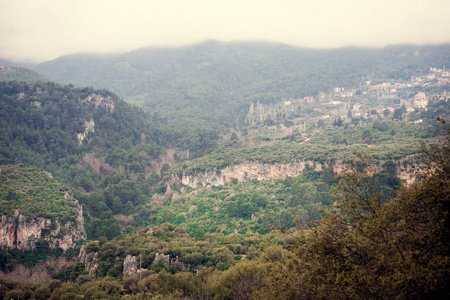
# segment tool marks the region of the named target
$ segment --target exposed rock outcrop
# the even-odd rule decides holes
[[[220,170],[213,170],[195,174],[183,174],[180,180],[174,176],[172,179],[174,183],[180,183],[185,186],[189,186],[195,188],[204,187],[209,184],[216,186],[227,184],[232,182],[233,179],[237,179],[240,182],[247,182],[251,180],[266,181],[271,181],[279,179],[283,179],[289,177],[295,177],[301,175],[307,166],[317,171],[321,171],[327,166],[318,162],[306,161],[300,161],[300,162],[285,164],[267,164],[252,162],[230,166]]]
[[[83,141],[87,136],[90,132],[94,132],[95,130],[95,123],[93,119],[89,119],[91,120],[85,120],[84,123],[85,128],[84,132],[80,133],[77,134],[77,138],[80,145]]]
[[[163,265],[169,266],[170,262],[170,256],[168,254],[166,255],[160,253],[156,253],[153,263],[153,264],[157,264],[160,260],[161,261],[165,264]]]
[[[105,109],[111,113],[115,111],[115,103],[114,99],[110,96],[103,97],[103,95],[96,93],[92,93],[82,100],[83,104],[84,103],[92,105],[94,109],[98,109],[100,107]],[[88,134],[95,131],[95,123],[92,117],[89,119],[84,120],[84,128],[85,126],[84,132],[78,133],[77,138],[80,145]]]
[[[11,250],[13,249],[22,250],[34,250],[38,241],[47,241],[50,249],[62,248],[65,251],[73,247],[75,242],[86,239],[86,235],[84,227],[84,220],[81,206],[74,199],[77,212],[78,212],[74,222],[70,221],[62,225],[57,219],[53,222],[49,219],[39,217],[35,218],[29,218],[22,215],[17,209],[12,216],[10,215],[2,215],[0,221],[0,247]]]
[[[143,276],[145,275],[148,270],[143,268],[138,269],[136,256],[127,255],[124,260],[123,265],[123,269],[122,273],[124,277],[127,276],[134,276],[138,275],[142,277]]]
[[[87,253],[86,249],[86,245],[83,245],[80,250],[78,257],[78,260],[84,264],[85,268],[89,273],[89,275],[93,275],[96,276],[97,272],[98,264],[98,252],[93,252]]]
[[[96,93],[92,93],[89,95],[83,100],[82,101],[86,103],[90,103],[97,109],[100,107],[107,109],[110,113],[114,112],[115,108],[115,103],[111,96],[107,96],[105,97],[100,94]]]
[[[206,185],[218,186],[230,183],[235,179],[239,182],[247,182],[252,180],[265,181],[273,181],[290,177],[296,177],[302,175],[307,168],[320,172],[331,166],[329,164],[311,161],[299,161],[299,162],[283,164],[282,163],[272,164],[266,164],[255,162],[251,162],[229,166],[223,169],[217,170],[208,170],[202,173],[184,174],[180,177],[173,175],[167,186],[167,190],[171,193],[171,187],[174,183],[179,186],[189,186],[195,189],[208,186]],[[416,179],[412,176],[409,171],[410,167],[405,168],[400,166],[402,162],[397,163],[397,175],[408,185]],[[335,161],[331,167],[334,174],[341,174],[350,170],[350,166],[340,161]],[[370,176],[383,170],[381,162],[368,170]]]
[[[10,270],[6,271],[0,271],[0,278],[8,278],[16,280],[20,280],[29,283],[36,283],[46,281],[52,279],[52,276],[60,271],[63,266],[64,266],[74,262],[64,257],[60,257],[56,259],[54,258],[46,261],[40,262],[33,266],[27,266],[24,264],[14,264]]]
[[[135,275],[137,272],[137,261],[135,256],[127,255],[124,260],[123,265],[123,275]]]

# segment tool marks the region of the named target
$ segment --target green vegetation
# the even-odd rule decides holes
[[[187,234],[183,228],[169,223],[156,227],[142,229],[139,233],[120,236],[109,242],[104,238],[86,245],[87,253],[97,252],[99,259],[96,278],[87,274],[80,262],[65,267],[55,275],[56,279],[36,285],[27,285],[16,281],[2,280],[0,293],[4,297],[31,297],[58,298],[64,296],[76,300],[79,294],[88,299],[133,299],[161,297],[169,299],[185,298],[228,299],[312,299],[361,298],[376,299],[385,298],[446,299],[449,295],[449,243],[449,218],[450,154],[448,140],[446,144],[432,146],[427,153],[429,160],[420,171],[419,181],[407,187],[403,187],[400,194],[394,197],[382,197],[374,188],[370,159],[365,158],[342,178],[335,193],[336,204],[316,226],[309,228],[292,229],[284,233],[275,230],[271,234],[261,235],[252,233],[227,235],[206,233],[198,231],[195,238]],[[122,263],[127,255],[134,256],[142,267],[146,269],[133,276],[120,276]]]
[[[74,206],[74,201],[71,196],[71,193],[68,187],[61,184],[55,180],[47,173],[33,169],[15,165],[2,165],[0,176],[0,197],[1,201],[0,210],[0,215],[13,215],[15,210],[18,210],[20,214],[30,218],[35,218],[39,217],[51,219],[52,221],[57,220],[63,224],[69,221],[74,221],[77,210]]]
[[[113,218],[112,213],[119,213],[128,201],[135,206],[148,198],[139,196],[150,195],[150,188],[144,177],[152,166],[151,161],[156,159],[168,146],[180,144],[191,150],[193,154],[200,153],[215,144],[215,137],[205,136],[200,140],[187,134],[181,137],[172,131],[165,121],[154,115],[150,118],[138,108],[129,105],[110,92],[48,83],[29,84],[21,82],[0,82],[0,164],[22,164],[49,171],[57,180],[75,189],[76,197],[85,208],[86,217],[88,221],[87,230],[89,237],[93,238],[104,235],[112,238],[119,233],[117,221]],[[87,122],[93,122],[94,126],[80,144],[77,135],[85,133]],[[95,104],[96,99],[106,99],[103,103]],[[100,191],[91,195],[82,193]],[[119,197],[121,204],[114,200]]]
[[[48,80],[46,77],[29,69],[25,68],[7,68],[4,70],[0,70],[0,81],[24,81],[29,83],[38,82],[38,81],[43,82],[47,82]]]
[[[341,160],[347,163],[356,160],[356,152],[363,152],[371,156],[377,161],[385,161],[390,159],[399,160],[420,152],[420,144],[433,141],[433,136],[440,131],[427,122],[422,124],[411,124],[396,122],[390,120],[374,121],[368,121],[357,126],[348,123],[342,127],[329,127],[322,129],[313,128],[304,135],[310,137],[306,143],[287,140],[276,136],[268,136],[268,141],[259,137],[253,138],[244,137],[240,144],[232,143],[227,144],[200,158],[183,162],[170,171],[175,174],[191,174],[208,170],[221,169],[225,167],[251,161],[270,164],[279,163],[290,163],[300,161],[330,162]],[[364,134],[370,134],[370,143],[364,141]],[[379,126],[384,126],[381,131]],[[394,131],[394,136],[390,133]],[[252,144],[251,148],[248,144]]]
[[[443,71],[429,68],[449,65],[448,46],[401,46],[378,50],[368,49],[307,50],[272,44],[250,43],[220,43],[210,42],[174,49],[143,49],[122,55],[100,56],[79,55],[66,57],[38,66],[47,76],[64,81],[111,89],[140,107],[130,105],[109,91],[51,83],[0,82],[0,213],[5,216],[17,210],[30,218],[43,217],[65,221],[75,218],[70,194],[82,204],[87,238],[84,248],[95,268],[87,270],[81,262],[75,262],[59,269],[49,264],[54,280],[34,285],[5,280],[0,281],[0,297],[26,299],[109,299],[217,299],[270,299],[445,298],[448,288],[448,147],[443,138],[449,125],[436,122],[436,117],[450,118],[450,109]],[[19,262],[31,266],[42,260],[63,255],[73,257],[78,250],[45,252],[47,244],[44,240],[35,251],[0,251],[0,269],[9,273]],[[402,187],[400,177],[411,166],[417,182]],[[144,270],[128,275],[123,275],[125,258],[129,262]],[[414,170],[426,157],[430,157],[432,169]],[[244,169],[251,163],[259,169],[256,175]],[[418,149],[437,142],[425,155]],[[430,54],[418,56],[412,54],[417,48]]]
[[[99,88],[105,88],[116,93],[131,103],[137,104],[147,111],[156,112],[176,128],[181,127],[185,130],[199,128],[212,132],[219,132],[225,128],[233,126],[239,114],[247,113],[249,105],[258,101],[265,104],[278,102],[283,99],[317,95],[319,91],[326,91],[336,87],[350,88],[360,85],[361,79],[370,80],[396,79],[409,80],[412,76],[425,71],[430,67],[450,66],[448,55],[449,45],[419,47],[406,45],[376,49],[347,48],[328,50],[302,49],[280,44],[207,41],[199,44],[177,48],[145,48],[119,55],[71,55],[38,65],[36,70],[54,80]],[[426,56],[413,56],[414,51],[430,54]]]
[[[151,224],[160,224],[166,222],[185,227],[187,232],[194,236],[199,228],[208,233],[221,233],[225,234],[238,233],[244,234],[249,231],[263,234],[270,233],[272,229],[284,230],[298,226],[303,226],[320,218],[320,209],[328,206],[331,201],[329,193],[335,183],[331,170],[321,173],[310,170],[303,175],[296,178],[289,178],[282,180],[264,182],[252,181],[248,183],[233,183],[222,186],[201,188],[197,189],[195,193],[188,193],[174,194],[166,200],[157,201],[156,199],[141,208],[140,215],[150,215]]]
[[[267,298],[296,298],[303,297],[309,299],[326,298],[333,299],[338,298],[357,299],[361,298],[380,299],[398,298],[403,299],[413,298],[418,299],[433,298],[440,299],[449,298],[449,245],[448,240],[449,228],[449,193],[450,155],[448,139],[446,144],[432,147],[428,154],[429,161],[420,172],[421,181],[402,189],[400,195],[386,203],[375,193],[371,193],[372,187],[367,181],[368,177],[367,173],[354,172],[341,181],[338,195],[337,212],[327,215],[315,229],[297,232],[291,255],[274,269],[267,292],[272,292]],[[277,289],[281,285],[285,289]]]
[[[189,234],[194,234],[199,224],[205,232],[244,233],[250,230],[263,234],[269,232],[273,226],[279,229],[295,227],[297,217],[303,225],[320,218],[318,211],[330,205],[328,194],[335,184],[332,170],[315,174],[310,170],[300,177],[273,182],[242,182],[220,187],[208,187],[201,192],[189,191],[190,187],[170,186],[177,195],[165,195],[171,175],[195,174],[210,170],[219,170],[228,166],[247,162],[274,163],[288,163],[306,160],[329,165],[339,161],[345,164],[355,160],[357,151],[367,153],[380,165],[389,160],[398,160],[418,153],[419,146],[442,132],[431,120],[436,114],[445,115],[449,108],[446,101],[430,101],[429,110],[419,113],[424,120],[421,124],[394,121],[390,118],[360,120],[358,125],[348,122],[340,126],[311,124],[303,134],[294,132],[289,136],[262,128],[256,129],[258,134],[232,133],[229,142],[224,141],[211,153],[200,158],[181,161],[174,156],[177,165],[171,168],[166,164],[159,170],[153,168],[153,164],[166,147],[182,144],[193,150],[199,144],[197,156],[216,145],[216,137],[193,138],[189,132],[179,137],[164,120],[155,115],[150,117],[139,109],[128,105],[109,92],[75,88],[71,86],[60,86],[52,83],[32,85],[10,81],[1,85],[2,122],[0,142],[3,163],[20,163],[48,170],[57,179],[73,188],[76,197],[84,208],[88,238],[93,239],[103,236],[111,239],[124,230],[131,232],[142,226],[157,225],[167,222],[185,226]],[[94,94],[113,100],[114,112],[105,107],[97,108],[84,99]],[[92,118],[95,125],[94,131],[88,133],[82,144],[78,143],[77,134],[84,132],[86,119]],[[114,214],[130,215],[131,219],[120,225]],[[294,186],[305,186],[308,196],[303,196],[303,189]],[[260,198],[264,199],[264,206],[257,203]],[[420,158],[411,156],[409,162]]]

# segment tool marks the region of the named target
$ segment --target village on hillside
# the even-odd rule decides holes
[[[289,135],[295,132],[303,132],[312,127],[321,127],[329,125],[340,126],[345,123],[357,124],[362,121],[389,118],[408,122],[421,123],[420,112],[426,111],[430,101],[448,101],[450,94],[448,90],[450,83],[450,72],[444,69],[430,68],[428,73],[418,76],[411,76],[410,81],[398,80],[390,80],[375,82],[370,80],[362,81],[358,88],[348,89],[341,87],[336,87],[327,92],[320,92],[315,96],[308,96],[298,99],[284,99],[274,104],[252,103],[243,123],[252,130],[264,128],[270,131]]]

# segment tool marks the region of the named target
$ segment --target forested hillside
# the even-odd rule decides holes
[[[378,49],[347,48],[328,50],[302,49],[280,44],[264,43],[226,43],[211,41],[199,44],[177,48],[145,48],[119,55],[110,55],[106,56],[81,54],[66,56],[37,66],[36,70],[53,80],[98,88],[105,88],[116,93],[128,101],[138,104],[146,111],[156,112],[179,126],[190,127],[198,127],[210,130],[222,129],[233,125],[239,113],[246,112],[250,104],[259,101],[265,104],[277,102],[285,98],[298,98],[311,95],[337,87],[349,88],[358,86],[366,80],[382,80],[388,78],[409,80],[412,75],[432,67],[450,66],[448,54],[450,46],[398,46]]]
[[[74,221],[76,215],[72,204],[73,200],[68,196],[69,188],[60,184],[53,179],[49,173],[15,165],[2,165],[0,177],[0,196],[2,200],[2,204],[0,208],[0,215],[6,215],[13,214],[16,209],[23,215],[30,218],[41,217],[63,221]]]
[[[147,299],[159,297],[170,299],[334,299],[444,298],[448,296],[449,254],[448,236],[449,127],[450,109],[450,75],[445,66],[450,65],[449,46],[398,46],[381,49],[350,48],[329,50],[312,50],[267,43],[223,43],[211,41],[181,48],[147,48],[120,55],[71,55],[38,65],[35,70],[65,84],[47,81],[29,69],[14,69],[17,77],[0,80],[0,211],[2,220],[44,218],[73,222],[83,218],[85,235],[66,248],[47,251],[49,244],[37,242],[25,252],[18,248],[0,250],[0,281],[0,297],[11,299]],[[35,285],[7,279],[25,271],[39,270],[54,279]],[[53,231],[42,229],[53,239]]]
[[[151,159],[157,157],[162,151],[167,143],[167,139],[159,129],[158,120],[147,119],[143,112],[130,106],[111,93],[87,88],[79,89],[69,86],[62,86],[52,83],[29,84],[14,82],[0,82],[1,123],[0,146],[2,164],[22,164],[48,171],[57,179],[80,191],[89,192],[112,183],[117,183],[131,176],[137,177],[140,173],[144,175]],[[84,203],[86,215],[98,216],[103,213],[102,222],[109,220],[115,222],[105,205],[104,201],[96,201],[92,204]],[[106,226],[104,230],[115,230],[113,228]]]
[[[36,72],[26,68],[6,68],[2,70],[0,70],[0,81],[16,81],[35,82],[40,81],[44,82],[49,80],[44,76]]]
[[[2,280],[1,295],[5,297],[31,298],[114,299],[136,299],[152,297],[195,299],[299,299],[333,299],[342,297],[348,299],[387,299],[395,297],[406,299],[448,298],[449,254],[448,236],[449,232],[448,196],[449,178],[449,152],[447,144],[432,146],[428,153],[429,159],[424,167],[419,169],[420,180],[410,186],[403,188],[399,196],[383,198],[373,189],[372,175],[373,167],[367,158],[361,157],[361,163],[343,177],[336,190],[336,202],[333,209],[327,211],[322,221],[311,228],[293,228],[283,233],[277,230],[265,235],[251,233],[227,235],[197,231],[194,236],[186,234],[184,227],[166,223],[141,230],[137,233],[122,235],[110,241],[103,237],[97,241],[86,244],[80,252],[80,261],[66,266],[54,274],[54,279],[41,284],[33,285],[11,280]]]

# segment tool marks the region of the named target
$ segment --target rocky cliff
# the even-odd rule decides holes
[[[102,108],[105,109],[111,113],[113,113],[115,109],[115,102],[110,95],[105,97],[100,94],[96,93],[92,93],[85,98],[81,101],[87,105],[90,105],[94,109]],[[78,133],[77,135],[78,143],[82,145],[83,139],[87,137],[89,133],[95,131],[95,123],[92,115],[90,119],[84,119],[84,132]]]
[[[215,186],[223,185],[232,182],[234,178],[240,182],[245,182],[253,180],[264,181],[271,181],[291,177],[295,177],[301,175],[307,167],[312,168],[317,171],[322,171],[328,166],[317,162],[307,161],[300,161],[300,162],[285,164],[266,164],[254,162],[250,162],[238,165],[229,166],[220,170],[213,170],[195,174],[183,174],[180,178],[174,175],[172,178],[171,183],[179,184],[195,188],[204,187],[209,184]],[[344,169],[343,165],[340,169]]]
[[[242,164],[229,166],[223,169],[217,170],[209,170],[202,173],[188,174],[184,174],[180,177],[173,175],[167,187],[170,190],[171,185],[176,184],[179,186],[188,186],[194,188],[204,187],[208,185],[218,186],[230,183],[235,179],[239,182],[247,182],[252,180],[265,181],[274,181],[280,179],[284,179],[288,177],[296,177],[302,175],[307,168],[320,172],[331,166],[328,163],[323,163],[311,161],[299,161],[299,162],[284,164],[266,164],[255,162],[250,162]],[[409,167],[405,168],[400,168],[400,162],[397,166],[397,175],[408,185],[416,179],[410,176]],[[334,174],[341,174],[350,170],[350,166],[340,161],[336,161],[331,165]],[[373,174],[379,172],[383,169],[381,166],[383,162],[379,162],[379,164],[372,167],[368,172]]]
[[[86,271],[88,271],[89,275],[93,275],[95,276],[97,275],[98,263],[98,256],[99,256],[98,252],[91,252],[87,253],[86,246],[87,245],[83,245],[80,250],[78,257],[78,261],[82,262],[84,264]]]
[[[0,271],[0,279],[9,279],[18,280],[29,283],[37,283],[46,281],[51,280],[53,276],[59,272],[63,267],[71,263],[74,263],[75,261],[62,257],[58,258],[53,258],[45,261],[41,261],[34,265],[30,266],[26,264],[18,263],[14,263],[11,269],[7,271]]]
[[[6,249],[11,250],[15,249],[20,250],[34,250],[39,241],[43,241],[47,242],[50,249],[60,248],[65,251],[73,247],[75,242],[86,239],[86,235],[84,227],[84,220],[81,207],[76,200],[74,200],[77,213],[75,221],[69,221],[62,225],[58,220],[54,221],[40,217],[34,218],[29,218],[23,215],[17,210],[11,215],[2,215],[0,221],[0,247]]]
[[[91,105],[96,109],[100,107],[104,108],[110,112],[114,112],[115,108],[115,102],[111,96],[110,95],[106,96],[104,96],[98,93],[91,93],[91,94],[86,97],[86,98],[82,100],[82,102],[87,103]]]

